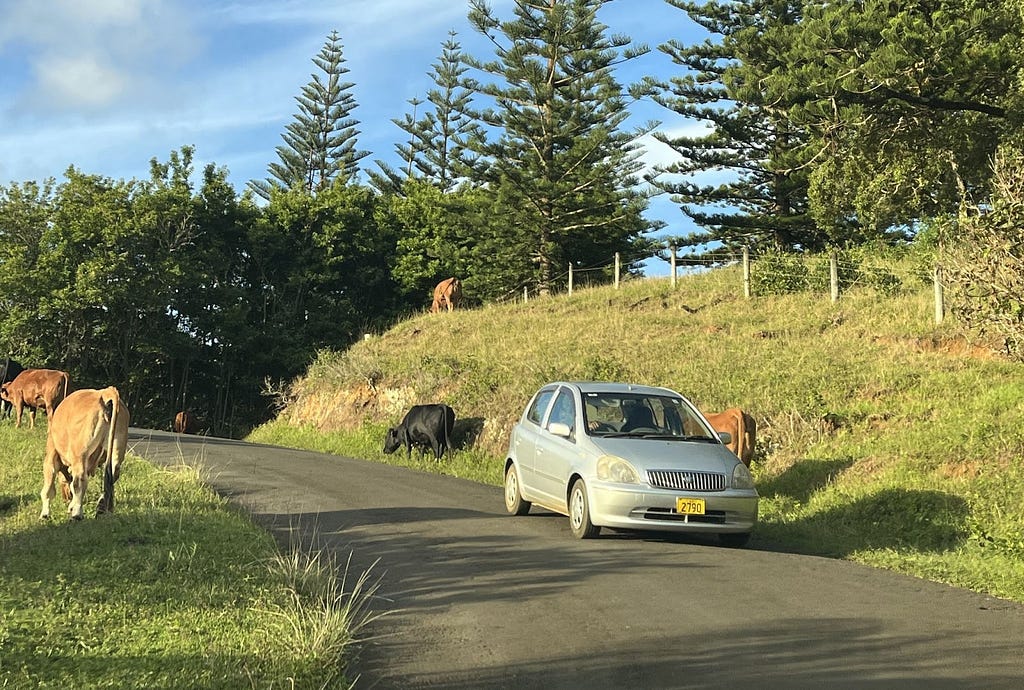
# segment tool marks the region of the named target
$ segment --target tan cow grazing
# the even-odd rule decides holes
[[[198,429],[198,421],[192,413],[188,411],[181,411],[176,414],[173,423],[173,432],[181,434],[195,434]]]
[[[70,484],[71,497],[68,511],[72,519],[80,520],[89,479],[100,465],[104,466],[103,492],[97,506],[97,513],[114,512],[114,484],[118,479],[126,451],[130,416],[115,387],[111,386],[104,389],[84,389],[73,392],[59,405],[50,421],[43,467],[43,478],[41,519],[49,519],[50,501],[55,497],[58,473]]]
[[[30,411],[30,428],[34,428],[36,408],[44,408],[48,419],[52,419],[55,409],[68,393],[69,375],[63,371],[47,369],[26,369],[11,381],[0,386],[0,397],[14,406],[16,417],[16,426],[20,428],[23,408],[28,407]]]
[[[754,456],[756,440],[756,423],[753,417],[739,408],[729,408],[720,413],[703,414],[708,421],[717,432],[729,432],[731,439],[727,446],[743,463],[749,467]]]
[[[434,290],[431,312],[438,313],[444,307],[450,312],[461,299],[461,284],[458,278],[452,277],[439,282]]]

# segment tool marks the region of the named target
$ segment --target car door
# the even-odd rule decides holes
[[[516,428],[514,443],[514,450],[519,469],[521,490],[528,499],[536,497],[535,463],[537,448],[537,439],[542,429],[541,425],[557,389],[552,387],[540,390],[535,396]]]
[[[536,437],[536,451],[534,473],[535,488],[541,495],[540,501],[554,508],[565,509],[568,477],[578,455],[576,442],[579,414],[577,410],[575,397],[571,389],[562,386],[553,399],[547,416]],[[556,423],[563,424],[570,429],[570,436],[566,438],[552,433],[549,427]]]

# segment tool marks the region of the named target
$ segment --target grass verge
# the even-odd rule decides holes
[[[70,522],[58,497],[50,523],[38,519],[45,425],[32,431],[2,425],[0,439],[6,451],[0,475],[0,687],[67,688],[350,688],[346,670],[360,628],[376,616],[368,607],[376,588],[368,573],[356,576],[318,552],[281,552],[266,532],[204,486],[197,472],[189,468],[162,469],[130,456],[117,486],[117,514],[95,517],[96,482],[90,488],[85,521]]]

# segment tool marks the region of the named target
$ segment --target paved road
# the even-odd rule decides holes
[[[565,518],[543,513],[516,518],[505,515],[499,488],[349,458],[215,439],[132,429],[133,452],[158,463],[188,463],[206,467],[211,486],[246,508],[284,543],[314,543],[337,551],[361,569],[376,560],[386,607],[395,609],[373,627],[379,638],[366,644],[356,665],[360,688],[586,688],[590,690],[642,688],[1024,688],[1024,606],[843,561],[751,549],[731,550],[704,542],[620,534],[582,542],[572,539]]]

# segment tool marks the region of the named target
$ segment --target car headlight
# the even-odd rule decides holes
[[[739,489],[754,489],[755,487],[753,478],[748,468],[743,463],[738,463],[735,467],[732,476],[732,488]]]
[[[597,461],[597,476],[599,480],[616,483],[631,484],[639,483],[639,476],[635,468],[627,461],[619,457],[610,455],[604,455]]]

